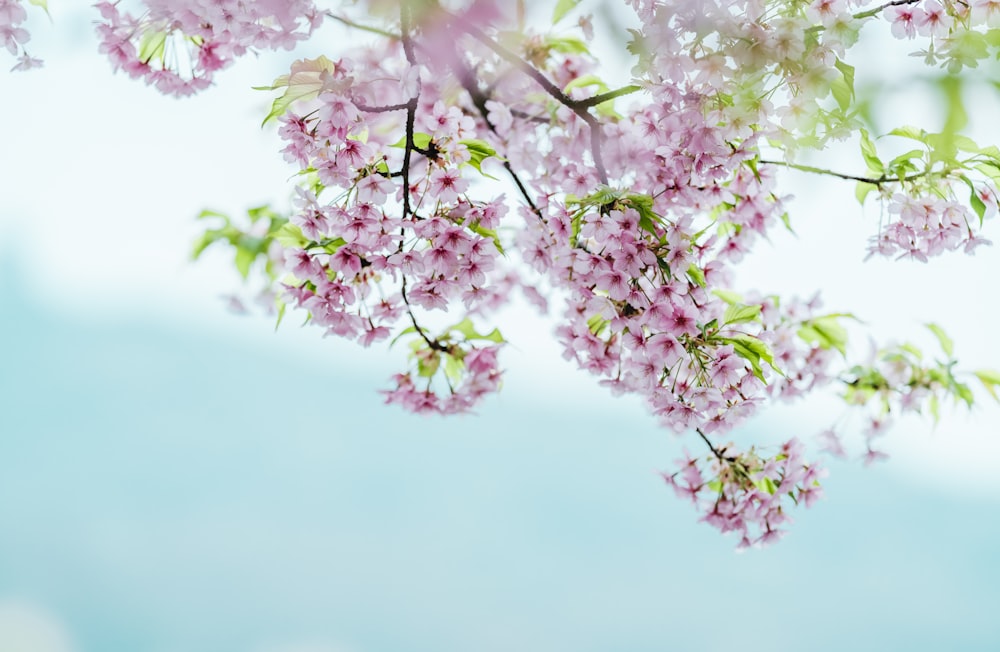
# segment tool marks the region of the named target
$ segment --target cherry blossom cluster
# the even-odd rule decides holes
[[[95,6],[102,17],[96,29],[101,40],[100,51],[108,56],[116,70],[121,69],[134,78],[144,79],[166,95],[188,95],[208,87],[216,72],[250,50],[292,48],[318,26],[323,18],[311,0],[143,0],[136,15],[122,9],[123,0],[97,2]]]
[[[677,470],[672,473],[663,473],[663,478],[682,499],[690,500],[703,514],[702,520],[724,533],[735,532],[740,540],[737,548],[768,544],[776,541],[786,532],[781,526],[791,522],[787,501],[809,507],[824,494],[819,481],[827,474],[822,468],[804,461],[805,447],[798,439],[793,438],[784,443],[772,457],[762,457],[761,452],[752,448],[744,452],[737,452],[729,445],[712,448],[712,455],[702,457],[688,456],[675,462]]]
[[[860,410],[864,424],[861,430],[864,441],[863,458],[867,464],[888,458],[888,454],[875,448],[876,440],[887,433],[893,421],[908,414],[928,414],[936,421],[939,417],[940,406],[949,399],[972,407],[975,397],[964,376],[956,371],[953,342],[937,324],[927,324],[928,328],[937,338],[942,356],[928,355],[912,343],[903,343],[872,350],[864,363],[855,365],[840,377],[845,403]],[[838,457],[845,457],[847,453],[838,429],[832,428],[821,434],[824,450]],[[990,393],[994,393],[993,386],[1000,378],[994,372],[978,371],[974,373]]]
[[[791,502],[809,504],[819,495],[819,466],[803,461],[801,444],[792,438],[773,459],[713,444],[771,398],[793,399],[839,379],[830,369],[843,348],[835,316],[817,315],[818,303],[745,302],[729,294],[733,268],[786,215],[772,166],[759,158],[761,139],[797,134],[831,139],[849,120],[842,108],[818,109],[835,81],[812,70],[848,70],[829,65],[840,60],[860,20],[833,3],[815,3],[772,30],[749,4],[635,3],[644,25],[636,40],[643,83],[616,93],[593,81],[597,63],[575,44],[528,34],[520,51],[512,52],[464,15],[404,16],[392,51],[346,53],[337,61],[302,61],[273,88],[288,90],[275,104],[287,158],[307,177],[292,224],[299,230],[286,245],[287,293],[327,332],[371,343],[397,333],[411,336],[411,370],[397,376],[386,399],[418,412],[464,411],[499,385],[499,337],[491,343],[468,322],[435,330],[423,325],[423,314],[462,307],[474,313],[486,296],[491,307],[506,298],[500,254],[505,247],[536,275],[529,286],[563,298],[563,322],[556,330],[566,356],[616,392],[639,394],[665,426],[679,433],[696,431],[713,451],[704,472],[692,458],[685,462],[687,481],[665,476],[703,507],[706,521],[724,531],[739,531],[743,544],[766,543],[778,537]],[[501,164],[520,193],[519,211],[508,215],[504,197],[475,201],[471,191],[490,183]],[[813,23],[823,26],[816,43],[797,48],[790,38]],[[823,124],[798,118],[813,111],[833,116]],[[759,48],[746,49],[746,33],[760,33]],[[441,48],[441,31],[454,35],[452,46]],[[703,36],[709,26],[718,36],[709,46]],[[672,47],[647,48],[645,43],[671,43]]]
[[[934,196],[914,197],[897,192],[888,203],[889,214],[895,217],[872,240],[869,250],[870,254],[904,257],[925,262],[931,257],[962,247],[966,253],[973,253],[976,247],[990,242],[976,234],[973,225],[979,221],[964,204]],[[983,196],[995,206],[991,191],[987,191]]]
[[[330,334],[359,340],[364,346],[387,338],[400,322],[407,324],[405,334],[412,334],[412,371],[397,376],[386,399],[417,412],[458,412],[468,410],[484,395],[499,388],[497,352],[503,341],[498,332],[480,335],[468,320],[444,329],[440,336],[419,322],[417,313],[456,312],[456,303],[469,313],[496,302],[498,295],[491,285],[501,255],[495,230],[509,209],[502,196],[488,201],[472,201],[466,194],[470,184],[461,168],[480,164],[489,150],[483,142],[472,140],[476,123],[457,108],[437,100],[429,105],[407,100],[420,92],[429,99],[438,96],[431,82],[421,81],[420,70],[398,60],[367,58],[356,60],[300,62],[283,83],[289,88],[315,83],[314,100],[298,103],[294,111],[281,117],[285,157],[311,178],[308,188],[299,188],[298,208],[291,218],[291,241],[285,241],[285,267],[293,277],[285,282],[288,296]],[[379,81],[355,83],[355,78]]]
[[[22,25],[27,19],[27,12],[21,0],[0,0],[0,43],[11,55],[19,57],[12,70],[26,70],[40,66],[42,62],[38,59],[31,57],[24,48],[24,44],[30,40],[30,34]]]
[[[408,347],[408,369],[393,377],[385,399],[417,413],[464,413],[501,386],[502,334],[481,324],[518,289],[538,306],[560,305],[562,319],[555,332],[565,357],[615,392],[640,396],[667,430],[697,437],[710,453],[681,460],[666,482],[701,509],[705,521],[724,532],[736,532],[743,547],[778,539],[793,507],[819,498],[821,471],[794,437],[770,451],[725,440],[756,410],[772,401],[792,400],[832,385],[843,386],[848,403],[874,407],[866,436],[869,460],[881,456],[870,443],[896,413],[929,407],[946,394],[965,399],[968,388],[950,372],[892,348],[843,373],[848,314],[822,314],[818,298],[803,301],[734,292],[738,265],[769,233],[788,224],[787,197],[779,193],[777,170],[793,168],[857,181],[860,197],[876,190],[888,213],[870,252],[919,260],[985,242],[979,231],[996,210],[1000,152],[958,137],[956,120],[940,135],[903,127],[891,133],[919,141],[922,148],[883,162],[859,120],[854,98],[854,68],[845,61],[865,22],[886,18],[897,38],[930,38],[925,60],[961,70],[996,48],[979,27],[1000,26],[996,2],[818,0],[768,3],[751,0],[627,0],[639,23],[627,48],[635,63],[628,85],[612,88],[589,49],[594,19],[582,15],[571,30],[536,30],[524,24],[523,3],[494,0],[331,2],[327,12],[311,0],[107,0],[98,2],[100,47],[116,67],[172,96],[206,89],[218,71],[246,52],[292,48],[329,17],[382,37],[376,45],[298,61],[269,88],[277,94],[266,120],[278,122],[283,154],[298,179],[291,215],[253,214],[255,237],[245,239],[227,217],[198,247],[224,240],[237,249],[237,265],[245,277],[254,261],[263,258],[281,304],[307,312],[310,324],[366,346],[381,341]],[[847,138],[859,132],[867,177],[796,164],[797,153]],[[23,51],[25,11],[20,0],[0,0],[0,36],[23,68],[35,64]],[[844,452],[833,429],[822,436],[827,451]],[[577,4],[559,2],[555,22]],[[1000,376],[978,376],[991,392]]]
[[[953,0],[914,0],[907,2],[891,2],[884,5],[883,17],[891,23],[891,33],[899,39],[914,39],[922,36],[929,40],[927,49],[916,52],[929,64],[939,64],[955,74],[964,67],[976,67],[977,61],[988,56],[988,46],[994,49],[999,45],[987,35],[986,31],[1000,27],[1000,6],[992,0],[973,0],[969,2]]]

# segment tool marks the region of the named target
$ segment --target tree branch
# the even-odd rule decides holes
[[[700,428],[696,428],[695,430],[717,459],[721,462],[728,464],[737,459],[734,457],[729,457],[725,456],[716,448],[702,431]]]
[[[410,166],[413,152],[415,147],[414,138],[414,130],[416,110],[418,106],[420,88],[419,90],[419,80],[416,93],[405,105],[406,113],[404,155],[401,172],[403,185],[403,215],[404,219],[412,213],[410,201]],[[404,52],[411,67],[415,65],[415,59],[412,40],[410,33],[410,8],[408,2],[400,2],[401,36]]]
[[[881,187],[882,185],[890,183],[896,183],[912,181],[926,176],[931,172],[927,171],[910,175],[903,177],[890,177],[883,175],[877,178],[852,175],[816,167],[780,161],[764,160],[759,160],[759,164],[780,166],[805,172],[837,177],[841,179],[857,181]]]
[[[486,104],[488,96],[479,89],[471,69],[462,61],[457,52],[455,52],[453,59],[459,81],[468,93],[473,104],[480,114],[488,129],[495,134],[498,134],[495,125],[489,119]],[[514,182],[525,201],[530,208],[544,224],[545,218],[529,193],[526,186],[510,164],[509,160],[504,159],[502,164],[508,174]]]
[[[483,44],[499,56],[513,65],[537,83],[551,96],[563,105],[570,109],[589,126],[591,133],[591,148],[595,166],[601,181],[605,185],[609,185],[609,177],[604,163],[601,149],[602,141],[599,122],[588,110],[590,106],[585,100],[574,100],[567,95],[541,72],[520,56],[506,48],[478,28],[459,16],[445,12],[441,12],[462,30]]]

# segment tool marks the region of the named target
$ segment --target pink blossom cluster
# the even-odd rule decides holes
[[[552,90],[571,87],[595,69],[591,57],[528,38],[526,48],[546,53],[534,62],[553,87],[540,89],[538,78],[513,72],[508,60],[470,33],[457,38],[450,53],[412,33],[411,51],[435,50],[426,60],[434,75],[406,60],[399,44],[393,57],[362,52],[346,55],[320,77],[315,99],[299,103],[281,119],[286,158],[309,175],[309,189],[293,220],[308,241],[287,250],[288,292],[328,332],[369,342],[385,338],[398,323],[413,337],[412,370],[397,377],[387,399],[416,411],[460,411],[497,385],[495,346],[480,367],[475,342],[420,326],[424,313],[447,310],[455,301],[474,311],[502,278],[494,235],[512,229],[514,255],[537,274],[534,285],[564,298],[564,323],[556,330],[566,356],[617,392],[639,394],[667,428],[717,438],[741,423],[772,394],[790,398],[829,380],[830,354],[819,347],[792,343],[796,316],[771,304],[758,318],[728,318],[730,305],[715,293],[731,284],[731,268],[781,219],[785,207],[775,188],[774,168],[752,166],[762,136],[782,133],[772,106],[766,101],[719,103],[719,89],[736,91],[748,75],[741,66],[693,54],[680,44],[699,39],[698,17],[687,3],[657,3],[652,13],[671,11],[671,19],[654,17],[643,28],[650,42],[678,44],[655,49],[644,62],[645,92],[599,124],[574,106],[598,92],[584,84],[562,97]],[[788,489],[762,499],[753,481],[800,484],[807,466],[792,441],[785,445],[796,453],[754,470],[751,481],[736,472],[737,462],[718,459],[726,500],[711,502],[711,521],[721,529],[749,533],[758,526],[769,541],[783,517]],[[490,182],[472,162],[468,139],[482,140],[514,172],[521,189],[521,210],[507,216],[503,197],[484,202],[471,199],[473,187]],[[728,3],[713,15],[733,42],[742,42],[755,17],[739,20]],[[781,61],[812,56],[777,42],[763,55]],[[793,371],[783,381],[769,343]],[[451,379],[441,370],[458,357],[462,371]],[[791,63],[776,74],[795,77],[806,74]],[[817,495],[808,481],[799,494]]]
[[[329,334],[355,339],[365,345],[386,339],[401,320],[413,336],[413,371],[398,376],[386,399],[418,412],[458,412],[468,410],[485,394],[497,390],[500,377],[497,359],[498,343],[465,328],[436,335],[417,322],[418,314],[454,311],[456,302],[470,313],[497,302],[498,292],[490,280],[499,275],[504,293],[510,281],[498,271],[499,252],[494,231],[508,210],[502,195],[490,201],[473,201],[467,194],[470,183],[461,170],[471,164],[469,137],[474,136],[475,121],[439,100],[417,105],[408,135],[404,128],[407,97],[419,86],[425,98],[436,98],[431,82],[421,83],[418,70],[397,61],[360,57],[352,63],[345,58],[326,69],[316,98],[302,107],[303,114],[289,113],[281,118],[285,157],[315,178],[308,188],[300,188],[298,207],[291,220],[304,240],[285,249],[285,266],[294,279],[286,282],[287,293],[297,305],[309,311],[313,323],[326,329]],[[405,144],[420,133],[427,142]],[[304,61],[292,72],[304,72],[310,65]],[[354,84],[355,78],[378,81]]]
[[[793,399],[836,380],[831,368],[842,345],[821,328],[818,300],[782,303],[773,297],[742,300],[730,293],[737,264],[787,216],[775,180],[775,165],[760,150],[780,144],[790,156],[801,141],[819,146],[853,129],[845,55],[867,15],[852,0],[815,0],[776,7],[756,0],[629,0],[640,22],[631,45],[634,84],[612,93],[596,75],[598,63],[587,52],[588,20],[579,21],[584,41],[533,32],[511,45],[512,4],[487,0],[443,3],[367,1],[360,9],[392,15],[379,46],[298,62],[273,87],[284,155],[301,180],[290,222],[273,235],[281,245],[284,297],[327,333],[362,343],[405,340],[410,367],[394,377],[387,401],[420,413],[463,413],[500,386],[502,336],[474,325],[520,288],[538,304],[559,300],[564,318],[556,332],[565,356],[615,392],[640,396],[657,419],[672,432],[697,433],[713,454],[685,459],[666,481],[701,508],[705,521],[751,546],[777,539],[792,504],[811,504],[819,495],[820,467],[805,460],[802,443],[790,438],[773,456],[716,443],[768,401]],[[101,47],[116,66],[170,94],[185,95],[207,87],[215,72],[249,50],[289,47],[312,32],[323,16],[309,0],[135,0],[141,11],[129,14],[115,2],[99,2]],[[916,199],[900,192],[889,205],[892,218],[872,246],[875,253],[921,258],[978,243],[968,209],[949,199]],[[943,41],[955,26],[960,4],[922,0],[886,8],[897,37],[921,34]],[[989,23],[993,17],[975,1],[970,14]]]
[[[955,9],[950,14],[941,3],[936,0],[923,0],[919,2],[889,6],[885,10],[885,16],[892,24],[891,30],[893,35],[898,38],[915,38],[918,34],[922,36],[943,38],[948,36],[955,23]],[[972,4],[974,14],[982,9],[985,3],[981,0],[977,0]],[[961,3],[947,3],[955,6],[962,5],[958,10],[960,16],[966,13],[968,5]],[[986,22],[977,19],[976,22]]]
[[[662,473],[663,477],[679,497],[689,500],[704,514],[702,520],[724,533],[735,532],[740,539],[738,547],[743,548],[755,545],[766,545],[777,541],[785,533],[781,526],[791,522],[786,500],[809,507],[824,494],[819,481],[826,473],[821,467],[804,461],[805,447],[798,439],[793,438],[782,445],[773,457],[762,457],[755,448],[741,453],[728,446],[715,448],[712,455],[701,457],[688,456],[675,462],[678,468],[672,473]]]
[[[801,332],[803,327],[813,323],[815,319],[832,319],[820,314],[821,301],[818,294],[807,301],[795,299],[782,304],[777,297],[768,297],[761,302],[762,309],[761,316],[766,329],[761,338],[770,345],[777,366],[783,373],[773,378],[768,385],[768,393],[771,397],[787,401],[798,399],[826,386],[837,379],[834,370],[836,359],[840,354],[835,346],[828,342],[816,342],[803,338]]]
[[[915,197],[897,192],[892,197],[888,205],[888,213],[894,217],[870,242],[869,255],[893,256],[927,262],[928,258],[962,247],[966,253],[972,253],[978,246],[992,243],[977,234],[974,227],[978,220],[965,205],[955,201],[932,196]],[[995,211],[996,202],[989,190],[985,190],[981,195]]]
[[[498,390],[500,385],[502,374],[497,361],[498,346],[479,347],[459,352],[462,367],[461,380],[445,395],[437,393],[428,388],[418,386],[419,374],[415,380],[413,372],[394,375],[395,388],[383,391],[388,403],[395,404],[416,413],[437,413],[446,414],[466,412],[472,408],[481,398]],[[428,348],[420,351],[417,355],[432,359],[439,354],[432,349]],[[454,355],[447,351],[444,355]]]
[[[110,1],[104,0],[95,5],[101,17],[96,29],[101,40],[100,51],[108,56],[116,70],[121,68],[132,77],[142,79],[166,94],[187,96],[209,86],[215,73],[249,50],[290,48],[309,35],[322,19],[312,0],[141,0],[136,14],[121,10],[122,0]]]
[[[41,61],[30,56],[24,49],[24,44],[30,40],[30,33],[22,25],[27,19],[27,12],[24,7],[21,0],[0,0],[0,43],[10,54],[18,57],[18,61],[11,70],[26,70],[40,66]]]

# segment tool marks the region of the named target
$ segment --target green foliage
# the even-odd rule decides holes
[[[270,121],[279,117],[285,113],[293,102],[313,99],[317,97],[332,84],[332,76],[336,69],[335,63],[326,57],[322,55],[316,59],[296,61],[292,66],[291,72],[287,75],[282,75],[275,79],[271,86],[255,87],[255,90],[273,90],[284,89],[283,94],[273,101],[271,109],[263,121],[265,125]]]
[[[470,156],[470,160],[467,164],[475,169],[486,178],[495,179],[490,175],[482,171],[482,162],[487,158],[494,157],[499,159],[495,150],[485,141],[477,139],[467,139],[459,142],[469,151]]]
[[[558,23],[572,10],[580,3],[580,0],[558,0],[553,12],[552,23],[554,25]]]
[[[762,362],[767,363],[771,369],[780,375],[783,375],[780,369],[776,366],[771,348],[764,342],[753,336],[742,334],[734,334],[732,335],[717,335],[713,337],[713,341],[733,346],[734,353],[745,360],[750,364],[752,372],[761,382],[766,382],[763,372]]]
[[[799,337],[808,343],[816,345],[823,349],[834,349],[846,356],[846,346],[848,342],[848,334],[840,319],[857,319],[853,315],[846,313],[837,313],[822,316],[803,321],[798,331]]]

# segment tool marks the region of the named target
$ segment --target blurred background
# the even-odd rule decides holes
[[[225,253],[211,251],[196,265],[188,257],[205,207],[235,214],[268,201],[283,205],[290,175],[273,130],[258,127],[270,98],[250,87],[268,83],[296,57],[318,55],[340,36],[331,30],[294,53],[248,58],[219,76],[217,86],[193,99],[174,101],[113,72],[96,51],[87,7],[53,0],[51,23],[37,12],[30,52],[47,60],[44,70],[0,76],[0,580],[0,652],[340,652],[506,650],[1000,650],[1000,479],[997,405],[983,401],[973,413],[944,409],[942,423],[901,422],[884,446],[893,459],[875,467],[831,462],[825,500],[802,512],[781,544],[740,554],[667,489],[657,474],[681,454],[685,442],[660,430],[638,402],[613,398],[561,359],[546,322],[517,307],[503,332],[511,342],[504,390],[471,417],[417,418],[383,405],[379,395],[403,351],[362,350],[303,328],[294,312],[276,333],[271,318],[233,315],[224,296],[241,287]],[[744,287],[807,296],[822,288],[828,309],[858,313],[876,336],[934,345],[922,323],[937,321],[955,338],[959,358],[974,368],[1000,366],[997,337],[999,252],[948,256],[928,264],[863,262],[865,239],[877,230],[877,208],[857,206],[852,187],[788,173],[795,235],[778,233],[745,264]],[[885,62],[876,70],[858,67],[859,83],[885,84],[884,114],[934,129],[936,99],[908,80],[907,43],[891,58],[875,34],[853,56]],[[840,417],[836,401],[819,400],[766,412],[736,437],[749,441],[813,435]],[[990,118],[999,98],[985,89],[971,91],[983,141],[1000,142]],[[860,165],[852,152],[823,163],[847,171]]]

